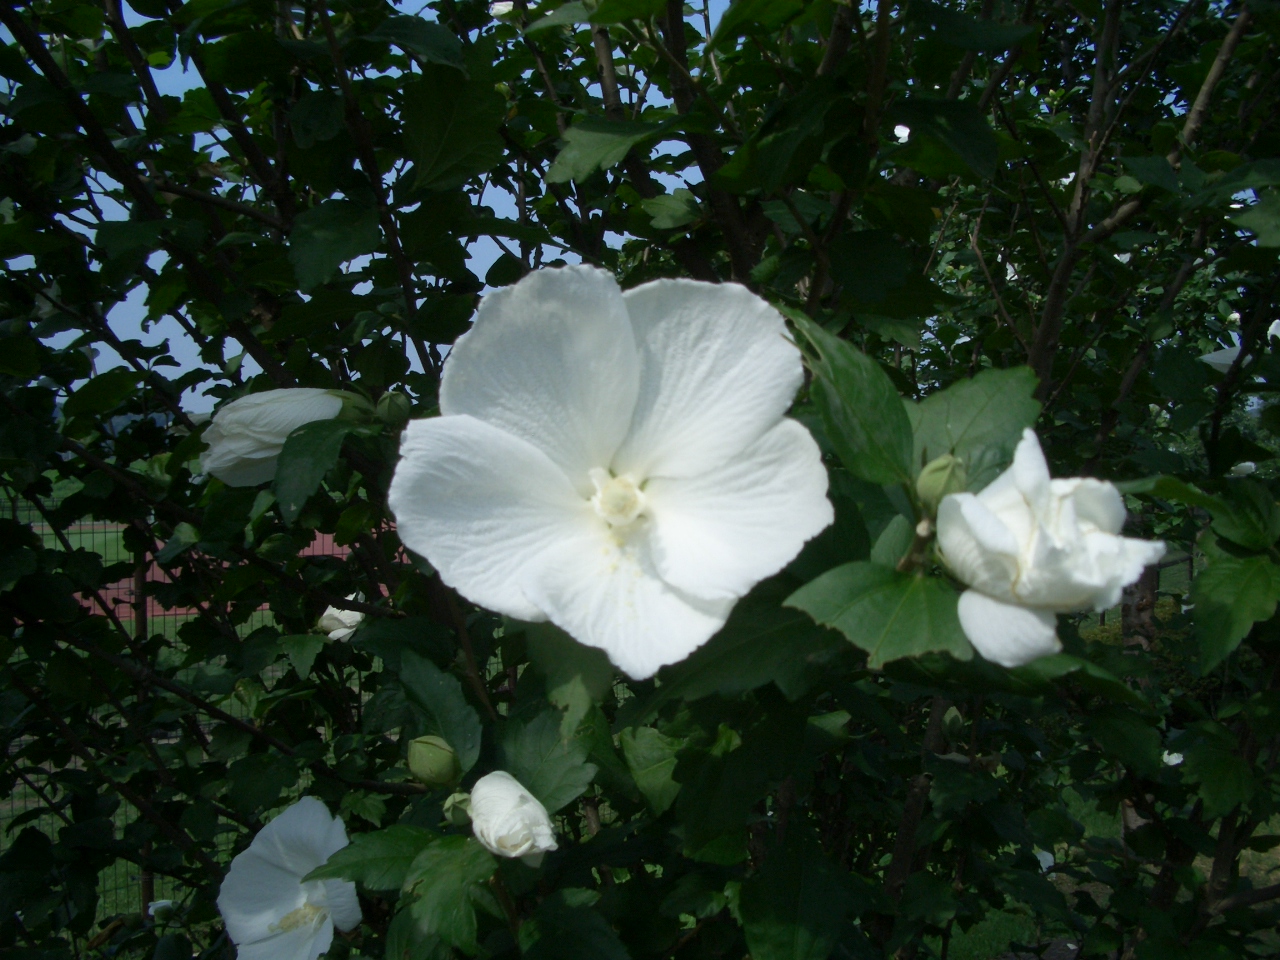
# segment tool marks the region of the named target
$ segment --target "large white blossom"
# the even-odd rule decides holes
[[[802,381],[801,358],[776,310],[741,286],[661,279],[623,293],[606,271],[583,266],[539,271],[484,298],[470,331],[455,344],[445,365],[440,392],[441,417],[409,423],[388,497],[402,542],[428,559],[446,582],[478,605],[528,622],[549,619],[585,644],[605,650],[616,665],[637,679],[686,657],[721,627],[735,602],[760,580],[780,570],[833,516],[819,450],[804,426],[783,416]]]
[[[277,459],[289,434],[306,423],[335,418],[343,408],[343,395],[338,391],[314,388],[282,388],[244,396],[220,408],[202,437],[208,447],[200,456],[202,470],[235,487],[253,486],[273,480],[275,474]]]
[[[1118,603],[1124,587],[1139,578],[1144,567],[1164,554],[1164,543],[1117,536],[1126,518],[1122,497],[1114,484],[1090,478],[1052,479],[1035,433],[1028,428],[1018,446],[1011,467],[978,494],[953,494],[942,499],[937,518],[937,541],[942,558],[959,579],[969,586],[959,600],[959,617],[965,633],[983,657],[1010,668],[1059,651],[1055,613],[1089,609],[1104,610]]]
[[[254,838],[249,847],[233,859],[217,900],[230,939],[236,944],[238,960],[315,960],[330,947],[335,926],[344,932],[356,928],[362,917],[354,883],[338,880],[301,881],[303,877],[326,862],[331,855],[349,844],[343,824],[316,798],[306,796],[271,820]]]
[[[546,852],[557,849],[552,823],[544,806],[515,778],[505,771],[496,771],[479,779],[472,788],[469,809],[474,835],[491,853],[508,858],[521,858],[534,867],[538,866]]]

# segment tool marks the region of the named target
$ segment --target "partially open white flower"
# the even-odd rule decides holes
[[[1118,603],[1123,587],[1137,580],[1144,567],[1164,555],[1164,543],[1117,536],[1126,518],[1122,497],[1113,484],[1090,478],[1051,479],[1035,433],[1028,428],[1018,446],[1011,467],[978,494],[952,494],[943,499],[938,511],[937,540],[942,558],[959,579],[969,586],[959,600],[959,619],[967,636],[983,657],[1010,668],[1059,651],[1055,613],[1089,609],[1104,610]]]
[[[1255,462],[1251,461],[1244,461],[1234,465],[1228,472],[1231,477],[1246,477],[1254,474],[1257,470],[1257,466]]]
[[[490,15],[495,18],[503,18],[511,14],[514,9],[514,3],[507,0],[495,0],[495,2],[490,3],[489,8]]]
[[[544,806],[509,773],[496,771],[479,779],[471,790],[469,811],[475,838],[493,854],[510,858],[521,858],[531,866],[537,867],[546,852],[557,849],[552,823]]]
[[[289,434],[306,423],[334,418],[341,412],[343,405],[342,395],[336,391],[313,388],[282,388],[242,397],[217,410],[203,438],[208,447],[201,455],[201,469],[233,487],[258,485],[274,479],[277,459]]]
[[[1176,766],[1181,765],[1184,761],[1184,757],[1182,753],[1167,751],[1162,752],[1162,762],[1167,766]]]
[[[236,945],[239,960],[315,960],[330,947],[335,926],[343,932],[355,928],[362,918],[354,883],[340,880],[301,881],[303,877],[327,861],[333,853],[349,844],[342,821],[332,817],[322,801],[306,796],[273,819],[254,838],[249,847],[234,859],[221,887],[218,902],[230,938]]]
[[[328,606],[316,623],[317,629],[327,634],[329,639],[333,641],[345,640],[353,634],[365,618],[365,614],[359,611],[351,610]],[[358,599],[358,595],[354,594],[346,598],[352,600]]]
[[[428,559],[445,581],[478,605],[525,621],[551,620],[582,643],[605,650],[616,665],[637,679],[688,656],[723,625],[734,603],[760,580],[778,571],[833,518],[819,449],[805,427],[783,416],[802,380],[801,360],[777,311],[741,286],[661,279],[622,293],[608,272],[583,266],[539,271],[484,298],[471,330],[453,346],[443,372],[439,418],[410,422],[388,497],[402,542]]]
[[[897,142],[901,143],[905,143],[909,140],[911,133],[911,129],[907,125],[899,124],[893,128],[893,135]]]

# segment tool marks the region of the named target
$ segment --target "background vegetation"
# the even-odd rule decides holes
[[[0,716],[6,739],[0,789],[26,799],[0,841],[0,944],[15,957],[229,957],[213,901],[227,861],[274,812],[302,792],[320,797],[367,841],[347,873],[361,882],[366,923],[330,956],[640,958],[982,957],[1070,942],[1079,956],[1220,958],[1276,954],[1280,733],[1280,510],[1273,497],[1280,371],[1266,331],[1280,315],[1280,6],[1273,1],[741,0],[713,9],[662,0],[493,4],[439,0],[420,12],[372,0],[38,0],[0,6],[0,257],[0,481],[11,509],[0,525]],[[778,305],[832,356],[874,358],[866,383],[814,359],[821,385],[795,409],[827,450],[838,522],[781,575],[759,586],[707,648],[649,682],[628,682],[556,631],[503,622],[463,601],[398,543],[383,502],[404,420],[433,414],[440,364],[484,291],[542,266],[581,261],[605,265],[628,287],[664,275],[743,283]],[[885,477],[851,430],[898,399],[921,402],[903,435],[897,412],[871,425],[919,441],[942,404],[978,425],[955,449],[978,487],[1003,467],[1020,426],[1033,420],[1056,473],[1129,481],[1130,534],[1164,538],[1193,583],[1142,581],[1106,619],[1061,620],[1066,654],[1009,672],[973,658],[966,642],[921,622],[841,635],[780,601],[836,564],[902,558],[919,512],[912,477]],[[471,770],[511,769],[557,814],[563,844],[536,873],[514,861],[483,877],[463,854],[415,874],[414,857],[451,833],[441,788],[409,778],[404,744],[424,732],[443,734]],[[248,389],[333,386],[364,395],[374,413],[290,440],[273,489],[232,489],[196,474],[201,412]],[[176,892],[177,913],[158,922],[137,904],[103,910],[99,873],[122,860]],[[329,642],[312,627],[329,604],[367,615],[350,641]],[[119,527],[109,549],[73,536],[90,519]],[[182,615],[177,630],[148,629],[147,604]],[[117,606],[107,588],[135,578],[144,598]],[[1196,358],[1239,345],[1224,374]]]

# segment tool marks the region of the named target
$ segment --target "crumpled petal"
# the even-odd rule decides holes
[[[1054,497],[1070,503],[1077,522],[1094,526],[1103,533],[1118,534],[1122,528],[1126,517],[1126,512],[1122,496],[1114,484],[1091,478],[1067,478],[1052,480],[1051,489]]]
[[[610,273],[594,267],[576,266],[533,272],[514,285],[491,292],[482,300],[471,329],[455,343],[444,366],[439,405],[443,415],[471,415],[532,443],[564,471],[582,495],[590,495],[589,469],[609,465],[631,422],[638,386],[639,368],[634,337],[620,290]]]
[[[971,588],[960,595],[958,606],[959,621],[966,635],[977,651],[986,659],[1008,668],[1021,666],[1041,657],[1059,652],[1062,646],[1056,634],[1056,616],[1050,612],[997,600]]]
[[[533,444],[473,416],[455,415],[411,422],[405,430],[398,463],[387,498],[396,519],[398,536],[407,547],[425,556],[447,583],[475,603],[521,620],[543,620],[547,615],[522,587],[544,563],[543,556],[570,536],[577,525],[590,519],[603,524],[556,464]]]
[[[655,568],[666,582],[691,595],[711,600],[731,600],[746,594],[754,584],[782,569],[800,550],[804,543],[831,523],[835,516],[826,495],[828,480],[818,446],[806,429],[795,421],[784,419],[729,462],[698,476],[685,479],[655,479],[644,488],[654,519],[650,534]]]
[[[644,477],[693,477],[726,462],[774,426],[787,410],[804,377],[799,350],[789,340],[783,318],[774,308],[739,284],[713,284],[683,279],[661,279],[639,286],[624,295],[640,354],[640,385],[632,426],[613,463],[614,472]]]
[[[556,624],[581,643],[604,650],[615,665],[634,679],[649,678],[662,666],[683,660],[723,626],[734,601],[701,601],[664,582],[656,570],[643,528],[623,538],[592,518],[585,518],[567,537],[547,552],[527,588],[529,598]]]

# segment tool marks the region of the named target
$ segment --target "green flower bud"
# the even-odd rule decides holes
[[[443,812],[446,820],[456,827],[466,827],[471,823],[470,808],[470,794],[463,792],[456,792],[448,797],[443,804]]]
[[[445,786],[454,782],[461,773],[456,753],[445,740],[437,736],[422,736],[410,742],[408,750],[408,763],[411,774],[419,781],[430,786]]]
[[[337,390],[333,390],[329,393],[343,400],[343,406],[337,418],[342,420],[360,422],[367,421],[374,412],[374,406],[367,398],[354,392]]]
[[[400,425],[406,422],[411,415],[412,403],[410,399],[402,393],[394,391],[389,391],[380,398],[376,407],[376,416],[382,422],[393,426]]]
[[[966,470],[963,462],[952,455],[947,454],[930,461],[923,469],[916,480],[916,491],[921,503],[932,513],[936,513],[938,506],[943,498],[949,494],[964,491],[966,484]]]

